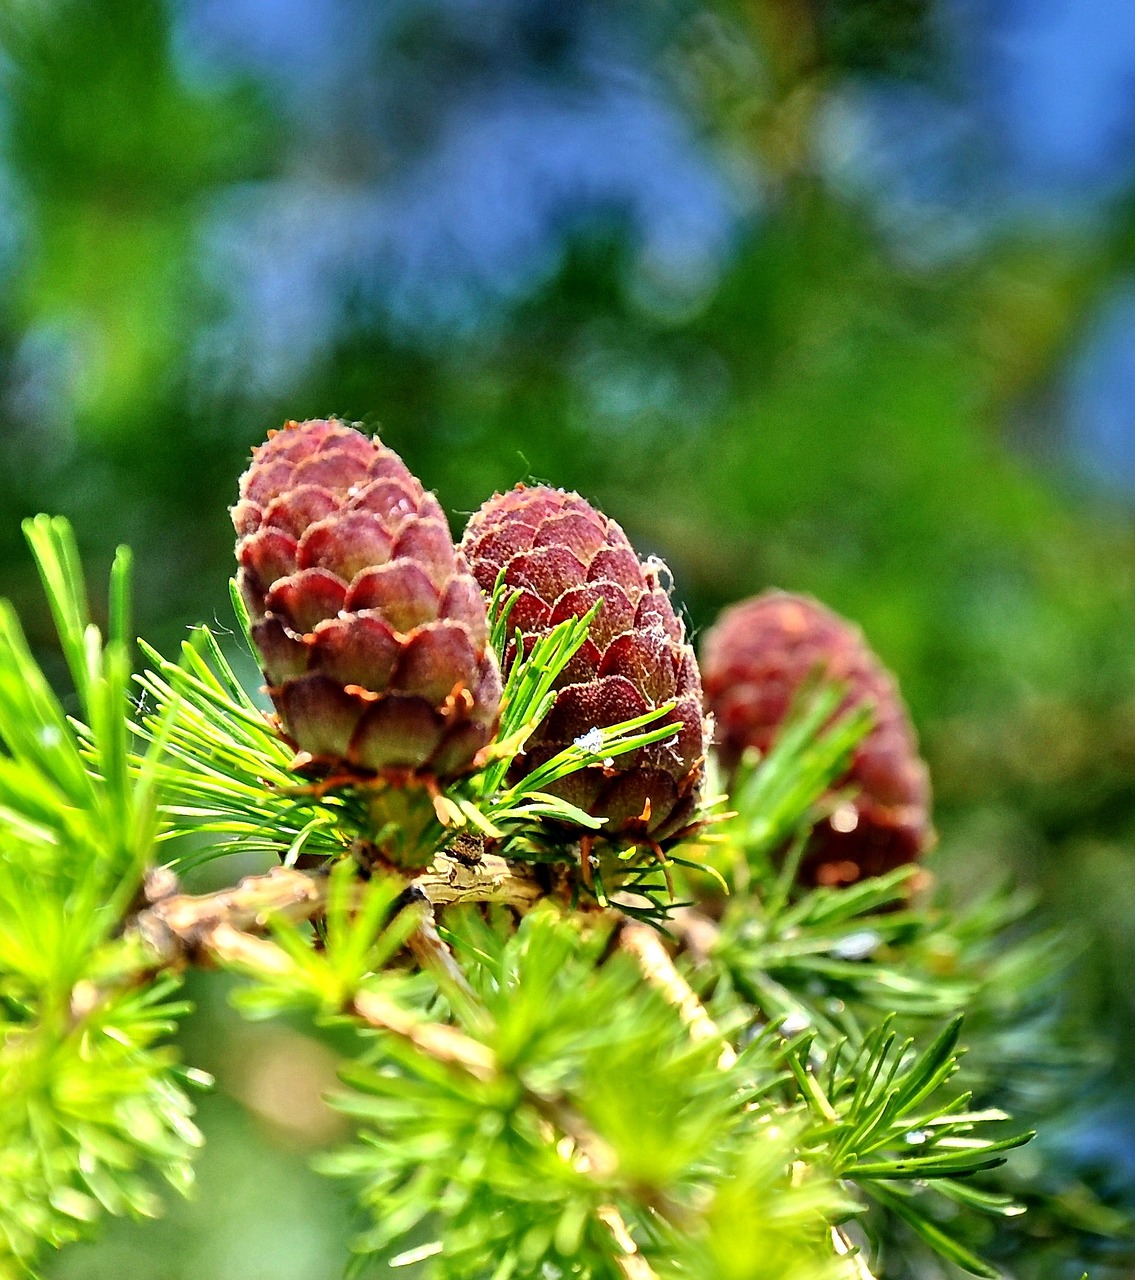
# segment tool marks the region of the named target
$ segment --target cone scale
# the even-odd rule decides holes
[[[920,756],[916,736],[895,681],[868,646],[860,630],[810,597],[771,591],[727,608],[705,637],[701,652],[707,705],[716,720],[716,749],[727,770],[733,771],[747,747],[765,753],[772,744],[800,686],[816,672],[848,686],[843,711],[867,702],[874,710],[874,726],[856,748],[848,773],[835,784],[835,790],[850,789],[852,799],[815,827],[801,866],[801,878],[820,884],[850,884],[864,877],[879,875],[915,860],[933,844],[928,771]]]
[[[443,510],[392,450],[336,419],[289,423],[255,450],[231,515],[237,532],[238,584],[251,616],[251,632],[282,731],[313,770],[364,778],[445,781],[467,770],[497,729],[501,678],[488,638],[485,606],[479,588],[453,544]]]
[[[584,617],[597,602],[602,602],[587,639],[559,678],[554,705],[513,765],[512,780],[521,778],[571,744],[665,704],[676,704],[657,725],[674,724],[678,732],[670,739],[585,768],[548,788],[592,816],[605,819],[603,840],[646,844],[658,850],[684,835],[695,820],[707,744],[697,664],[682,623],[660,581],[661,564],[642,564],[621,528],[577,495],[549,488],[520,486],[490,499],[470,520],[461,546],[484,593],[491,594],[498,579],[517,596],[508,621],[526,649],[568,617]]]

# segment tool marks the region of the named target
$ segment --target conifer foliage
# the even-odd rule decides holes
[[[641,562],[620,528],[577,496],[537,487],[490,499],[456,550],[438,505],[391,451],[341,422],[292,423],[256,450],[233,513],[239,540],[234,606],[262,664],[272,711],[240,683],[214,634],[200,627],[174,661],[141,644],[145,668],[132,674],[128,552],[114,562],[105,638],[91,621],[75,541],[66,522],[41,516],[25,526],[57,624],[79,710],[67,716],[6,604],[0,621],[0,1278],[34,1276],[46,1252],[90,1232],[104,1215],[157,1213],[161,1182],[185,1191],[202,1138],[192,1121],[191,1090],[210,1083],[176,1053],[179,974],[198,961],[239,976],[235,999],[248,1017],[299,1016],[349,1029],[336,1105],[353,1121],[358,1139],[319,1162],[351,1187],[367,1225],[354,1243],[354,1266],[419,1264],[436,1277],[620,1277],[624,1280],[846,1280],[927,1273],[928,1262],[996,1276],[975,1246],[991,1239],[983,1220],[1012,1224],[1025,1257],[1030,1235],[1018,1196],[1043,1209],[1043,1192],[1005,1161],[1031,1135],[1000,1108],[1015,1078],[1034,1112],[1063,1105],[1057,1078],[1036,1068],[1065,963],[1059,942],[1022,932],[1016,902],[996,895],[958,911],[913,894],[915,846],[881,877],[865,860],[853,885],[811,884],[799,866],[836,805],[875,799],[863,754],[895,715],[892,687],[871,667],[874,701],[855,696],[864,664],[828,671],[761,701],[757,663],[734,677],[710,641],[711,703],[727,708],[729,679],[744,679],[746,706],[763,705],[768,733],[721,760],[730,793],[716,795],[696,663],[658,567]],[[196,897],[178,883],[203,856],[222,860],[235,851],[263,855],[264,872]],[[745,644],[744,613],[730,619],[730,644]],[[969,1024],[978,1030],[965,1063],[960,1043]]]

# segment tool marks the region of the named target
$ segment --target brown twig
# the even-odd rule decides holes
[[[265,874],[247,877],[234,887],[205,895],[166,894],[138,914],[128,932],[142,943],[159,967],[176,964],[207,944],[212,930],[222,922],[245,933],[263,931],[273,919],[297,922],[320,915],[327,904],[327,877],[320,873],[276,866]],[[441,853],[430,866],[408,880],[408,886],[418,891],[431,907],[492,902],[527,910],[543,896],[539,883],[526,867],[511,863],[496,855],[486,854],[473,862]]]
[[[327,877],[278,866],[266,874],[244,878],[235,887],[204,895],[174,894],[160,898],[137,916],[127,932],[145,945],[158,966],[173,965],[192,957],[199,948],[213,949],[213,933],[222,925],[243,933],[265,929],[272,919],[299,921],[318,915],[326,906]]]
[[[430,1057],[458,1068],[484,1083],[499,1078],[499,1068],[491,1049],[449,1025],[425,1021],[408,1012],[382,994],[372,991],[360,991],[352,1001],[352,1011],[368,1024],[405,1040]]]
[[[831,1236],[836,1254],[847,1261],[848,1265],[854,1268],[857,1280],[876,1280],[868,1265],[864,1255],[841,1228],[834,1225],[831,1229]]]
[[[660,991],[670,1004],[676,1007],[693,1041],[713,1040],[721,1045],[717,1064],[722,1070],[732,1067],[737,1060],[737,1055],[686,980],[676,968],[657,932],[649,926],[638,922],[627,922],[621,928],[620,945],[635,956],[647,980]]]
[[[295,963],[283,948],[254,932],[268,928],[274,919],[299,921],[317,916],[327,907],[327,876],[288,868],[275,868],[264,875],[248,877],[233,888],[206,895],[179,895],[170,884],[134,921],[129,931],[155,969],[206,959],[250,973],[276,977],[286,976]],[[534,875],[492,854],[466,859],[442,855],[408,884],[421,895],[425,909],[423,920],[408,944],[421,963],[439,969],[473,998],[465,979],[435,927],[432,908],[460,903],[495,902],[526,910],[545,895]],[[491,1048],[452,1026],[421,1019],[381,993],[366,989],[354,995],[349,1010],[367,1024],[404,1040],[426,1055],[486,1083],[500,1078],[500,1066]],[[526,1100],[548,1125],[552,1142],[562,1133],[566,1157],[603,1180],[614,1174],[618,1158],[563,1096],[548,1097],[525,1087]],[[617,1246],[616,1262],[625,1280],[656,1280],[655,1273],[639,1251],[617,1206],[606,1203],[596,1212]]]
[[[472,1005],[476,1003],[476,997],[450,948],[438,932],[433,908],[423,896],[420,919],[416,928],[407,941],[407,947],[422,968],[431,972],[438,978],[444,989],[456,990]]]
[[[530,868],[522,863],[511,862],[495,854],[483,853],[474,860],[443,853],[438,855],[430,866],[411,881],[435,907],[489,902],[510,906],[522,911],[530,909],[546,896],[546,891]]]
[[[616,1206],[608,1204],[600,1207],[596,1214],[608,1229],[619,1248],[620,1253],[616,1261],[625,1280],[657,1280],[654,1270],[638,1250],[638,1246],[628,1230],[626,1223]]]
[[[622,924],[619,936],[620,945],[636,958],[645,978],[677,1009],[693,1041],[716,1040],[723,1044],[716,1063],[720,1069],[727,1070],[737,1062],[737,1055],[696,994],[676,967],[657,932],[649,926],[635,921]],[[713,922],[695,912],[685,911],[670,921],[691,951],[703,958],[711,952],[717,940],[717,930]],[[876,1280],[862,1254],[840,1227],[831,1227],[831,1237],[836,1254],[854,1268],[857,1280]]]

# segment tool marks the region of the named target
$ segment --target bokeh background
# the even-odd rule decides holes
[[[226,510],[251,445],[286,418],[338,414],[376,426],[461,523],[491,491],[530,477],[578,489],[620,521],[642,551],[663,555],[697,629],[724,603],[770,585],[813,592],[857,620],[902,680],[934,772],[941,843],[934,870],[965,893],[1012,875],[1084,940],[1074,1002],[1109,1045],[1105,1075],[1084,1114],[1039,1157],[1129,1202],[1135,1174],[1135,4],[1117,0],[3,0],[0,40],[0,592],[13,597],[49,663],[51,634],[17,524],[37,509],[68,514],[99,577],[120,540],[140,559],[139,630],[168,653],[196,620],[226,621],[232,537]],[[320,1280],[338,1276],[351,1226],[341,1191],[308,1171],[309,1153],[340,1135],[317,1095],[334,1080],[334,1053],[300,1028],[241,1026],[216,982],[196,983],[185,1051],[219,1079],[200,1111],[208,1139],[198,1200],[154,1227],[119,1226],[52,1265],[59,1280],[121,1275],[151,1280]]]

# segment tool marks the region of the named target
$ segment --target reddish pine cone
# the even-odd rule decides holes
[[[694,818],[708,745],[696,659],[655,567],[641,564],[621,528],[577,495],[546,487],[520,487],[490,499],[470,521],[461,545],[484,592],[491,593],[502,569],[506,585],[521,592],[508,619],[511,628],[521,630],[527,645],[566,619],[585,615],[598,599],[603,601],[588,638],[562,675],[555,704],[514,765],[514,777],[523,776],[594,729],[613,726],[675,699],[678,704],[664,721],[682,726],[674,738],[583,769],[549,788],[592,815],[608,819],[603,835],[660,843],[681,834]]]
[[[455,548],[442,509],[392,450],[334,419],[289,423],[255,450],[231,515],[238,534],[239,585],[253,619],[252,634],[282,727],[296,746],[322,762],[344,763],[360,770],[411,769],[448,777],[465,769],[496,731],[501,687],[496,659],[487,642],[487,617],[481,593]]]
[[[767,752],[800,684],[816,670],[849,686],[844,709],[869,701],[874,706],[876,723],[855,751],[849,771],[836,785],[853,789],[854,798],[816,828],[802,866],[802,876],[816,883],[847,884],[868,876],[879,875],[918,858],[932,843],[929,774],[919,754],[916,736],[894,680],[867,645],[860,629],[810,598],[772,590],[726,609],[705,637],[702,650],[707,706],[716,719],[716,745],[726,767],[733,768],[747,746]]]

